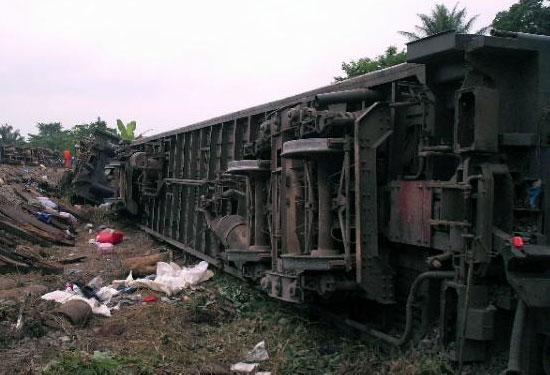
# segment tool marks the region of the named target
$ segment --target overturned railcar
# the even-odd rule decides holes
[[[550,200],[543,194],[550,182],[550,37],[494,31],[493,36],[467,35],[450,32],[409,43],[407,63],[137,141],[123,152],[124,167],[121,192],[128,210],[139,216],[145,231],[237,276],[258,283],[272,298],[297,303],[346,295],[356,299],[354,309],[373,323],[357,325],[379,338],[398,346],[438,328],[440,344],[458,361],[483,361],[492,353],[493,343],[509,339],[509,370],[529,373],[550,372]]]

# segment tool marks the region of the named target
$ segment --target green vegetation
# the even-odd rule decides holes
[[[550,35],[550,5],[544,5],[549,3],[542,0],[521,0],[516,4],[512,5],[509,9],[498,13],[493,21],[492,26],[495,29],[528,33]]]
[[[3,124],[5,125],[0,125],[0,145],[16,145],[18,146],[24,144],[25,140],[20,134],[19,130],[14,130],[13,127],[7,124]]]
[[[123,140],[128,141],[133,141],[135,138],[136,121],[131,121],[126,124],[126,125],[119,119],[117,119],[117,127],[120,135]]]
[[[472,17],[467,19],[467,15],[466,8],[457,9],[458,3],[451,9],[447,8],[444,4],[436,4],[429,15],[425,14],[418,14],[421,24],[415,26],[416,32],[404,31],[399,31],[400,34],[412,41],[436,34],[444,31],[453,30],[460,33],[470,33],[478,15]],[[475,32],[477,34],[482,34],[488,31],[488,27],[485,27]]]
[[[57,122],[53,123],[37,123],[38,134],[29,134],[28,139],[28,144],[32,147],[39,147],[48,148],[53,150],[60,151],[71,149],[74,144],[71,132],[67,130],[63,130],[61,123]]]
[[[97,130],[111,133],[116,134],[116,129],[108,127],[106,122],[99,117],[98,117],[96,121],[89,123],[78,124],[74,126],[71,130],[71,134],[75,141],[77,142],[90,136]]]
[[[41,147],[59,151],[70,150],[74,152],[74,145],[86,138],[92,135],[94,131],[100,130],[117,134],[116,129],[110,128],[99,116],[96,121],[74,125],[70,130],[64,130],[60,122],[46,123],[38,123],[36,127],[38,131],[36,134],[29,134],[27,141],[21,136],[19,130],[14,130],[13,127],[7,124],[0,126],[0,144],[5,145],[14,145],[21,146],[28,145],[31,147]]]
[[[153,374],[152,369],[139,360],[134,358],[116,356],[112,356],[106,353],[96,352],[91,356],[82,352],[67,352],[60,359],[54,362],[45,368],[43,372],[44,375],[70,375],[74,374],[85,375],[104,375],[127,374]]]
[[[347,63],[345,62],[342,63],[342,70],[346,73],[346,77],[335,77],[335,81],[340,81],[364,74],[396,65],[406,61],[406,54],[405,50],[398,52],[397,47],[391,46],[386,49],[385,54],[380,55],[373,59],[369,58],[362,58],[355,61],[353,60]]]
[[[107,320],[95,320],[90,323],[96,333],[79,331],[71,349],[66,348],[42,371],[46,375],[86,374],[85,375],[130,373],[135,374],[162,373],[206,374],[214,367],[227,370],[232,363],[243,361],[248,350],[264,339],[270,358],[261,364],[261,370],[279,374],[344,374],[348,375],[359,374],[429,375],[452,374],[452,369],[439,353],[411,349],[404,351],[379,344],[372,338],[360,337],[328,324],[305,306],[280,303],[239,280],[217,272],[215,278],[186,291],[176,300],[124,308]],[[103,353],[89,353],[90,348],[101,348]],[[121,334],[109,334],[121,326]]]
[[[452,369],[439,357],[414,351],[404,353],[397,350],[388,351],[381,347],[371,338],[365,339],[352,335],[342,335],[342,328],[332,327],[302,307],[280,303],[226,275],[218,275],[204,287],[217,290],[215,296],[209,295],[209,307],[201,303],[201,307],[214,311],[222,305],[221,300],[229,301],[236,311],[233,319],[224,318],[218,327],[205,327],[203,331],[206,342],[210,345],[231,342],[238,347],[250,347],[262,340],[266,341],[271,358],[263,367],[277,374],[384,374],[430,375],[453,374]],[[217,349],[210,346],[210,350]]]
[[[425,14],[418,14],[420,21],[420,25],[415,26],[416,32],[403,31],[398,32],[412,41],[445,31],[452,30],[462,33],[466,33],[470,32],[478,16],[478,14],[468,19],[467,16],[466,8],[458,9],[458,3],[451,9],[447,8],[444,4],[436,4],[429,15]],[[403,49],[400,53],[396,47],[391,46],[386,49],[384,54],[380,55],[373,59],[366,57],[355,61],[343,62],[341,67],[346,75],[343,77],[335,77],[335,81],[340,81],[364,74],[370,72],[389,67],[402,63],[406,61],[406,53]],[[476,31],[477,34],[483,34],[488,30],[488,26]],[[524,1],[535,1],[533,0],[521,0]]]

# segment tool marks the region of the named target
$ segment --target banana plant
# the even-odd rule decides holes
[[[117,119],[117,125],[121,138],[126,141],[133,141],[135,138],[136,121],[131,121],[126,124],[126,125],[119,119]]]

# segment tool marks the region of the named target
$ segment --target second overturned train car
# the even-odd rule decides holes
[[[550,179],[550,37],[496,31],[490,36],[443,33],[408,44],[407,63],[134,142],[122,152],[121,195],[128,210],[139,217],[145,231],[239,277],[258,283],[273,298],[296,303],[323,300],[325,304],[347,304],[348,321],[358,317],[369,323],[355,323],[369,334],[398,346],[437,330],[439,342],[456,361],[485,361],[503,341],[509,353],[508,370],[532,374],[550,371],[550,200],[545,195]]]

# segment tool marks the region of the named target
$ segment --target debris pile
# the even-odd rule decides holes
[[[57,273],[62,271],[62,266],[58,263],[49,261],[43,257],[43,250],[33,245],[48,247],[52,245],[59,245],[74,246],[75,240],[75,229],[78,222],[78,215],[74,209],[60,203],[46,195],[56,189],[62,173],[58,170],[44,166],[24,168],[6,165],[0,165],[0,267],[8,267],[20,270],[30,270],[35,269],[50,273]]]
[[[157,273],[144,278],[134,280],[131,272],[126,280],[115,280],[109,285],[104,286],[101,277],[96,277],[84,286],[73,283],[66,286],[65,290],[57,290],[43,295],[41,299],[53,301],[63,304],[74,301],[82,301],[89,305],[93,314],[111,317],[111,310],[119,310],[123,304],[132,304],[136,302],[156,302],[157,298],[151,295],[142,299],[140,294],[135,294],[140,287],[164,293],[169,296],[179,293],[184,289],[210,279],[213,275],[212,271],[208,270],[208,263],[203,261],[192,267],[181,267],[174,263],[157,262]]]
[[[14,165],[0,164],[0,188],[17,184],[22,184],[43,189],[50,192],[57,192],[61,186],[61,182],[64,177],[66,170],[62,168],[56,168],[48,167],[43,164],[36,166],[18,166]]]
[[[6,145],[4,146],[0,146],[0,162],[5,164],[22,165],[29,165],[34,166],[42,164],[48,167],[62,167],[62,157],[60,153],[47,148],[33,147],[23,147],[12,145]]]

